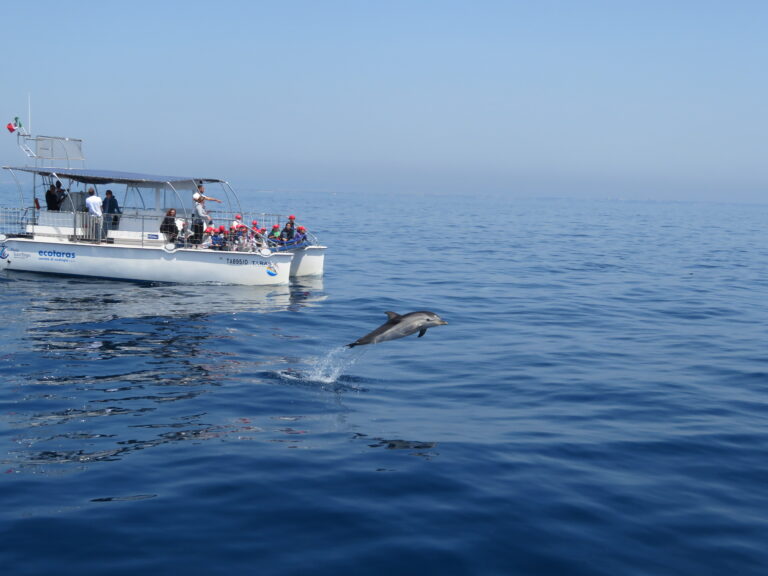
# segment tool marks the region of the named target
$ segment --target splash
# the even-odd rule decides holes
[[[331,350],[323,357],[318,358],[310,369],[303,375],[307,380],[320,382],[324,384],[328,384],[335,383],[342,374],[353,365],[359,359],[362,354],[361,352],[352,352],[345,345]]]

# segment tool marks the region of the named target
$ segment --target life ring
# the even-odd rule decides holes
[[[167,243],[163,245],[163,250],[168,253],[173,253],[176,251],[176,247],[175,243]]]
[[[269,248],[262,248],[259,250],[259,254],[264,257],[268,257],[271,256],[272,252]]]

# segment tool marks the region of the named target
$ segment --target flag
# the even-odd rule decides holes
[[[18,117],[15,117],[13,122],[9,122],[6,127],[9,132],[11,133],[15,132],[18,129],[22,128],[22,124]]]

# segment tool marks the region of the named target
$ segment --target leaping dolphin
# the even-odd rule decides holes
[[[368,334],[347,345],[350,348],[361,345],[374,344],[407,336],[419,331],[418,337],[422,337],[426,332],[428,328],[448,324],[435,313],[428,311],[419,311],[400,315],[394,312],[387,311],[388,321]]]

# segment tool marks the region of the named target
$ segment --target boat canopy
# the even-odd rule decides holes
[[[95,170],[71,168],[31,167],[3,167],[12,171],[23,171],[49,177],[64,178],[86,184],[97,184],[119,183],[133,185],[153,186],[168,184],[177,184],[194,182],[199,183],[227,183],[223,180],[210,178],[162,176],[138,173],[103,170]]]

